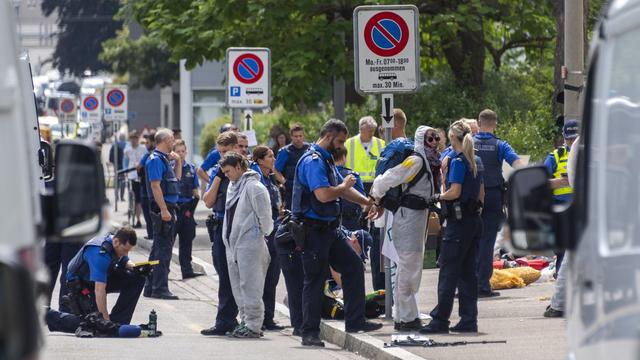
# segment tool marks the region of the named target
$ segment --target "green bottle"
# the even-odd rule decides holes
[[[153,308],[149,315],[149,324],[148,322],[149,335],[152,336],[156,335],[157,329],[157,315],[154,309]]]

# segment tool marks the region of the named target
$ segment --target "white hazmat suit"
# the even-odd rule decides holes
[[[241,319],[250,330],[260,333],[264,318],[264,306],[262,298],[266,274],[270,259],[265,236],[272,232],[273,226],[270,199],[268,191],[260,181],[260,175],[252,170],[247,170],[238,181],[230,183],[227,192],[225,215],[223,225],[223,240],[225,245],[230,279],[233,294],[238,307]],[[230,210],[236,204],[235,212],[230,220]],[[230,233],[227,229],[231,225]]]
[[[416,294],[418,293],[421,280],[425,242],[427,234],[428,216],[428,209],[418,210],[401,207],[394,213],[392,227],[392,239],[398,255],[394,301],[395,310],[394,321],[407,323],[419,318],[419,312],[416,301]],[[389,189],[401,185],[404,191],[424,165],[425,168],[424,176],[407,192],[428,200],[433,193],[433,178],[429,165],[426,161],[426,155],[424,147],[424,138],[427,131],[432,128],[425,126],[420,126],[415,132],[415,151],[423,157],[413,155],[408,157],[400,165],[388,170],[374,180],[370,194],[377,200],[381,199]]]

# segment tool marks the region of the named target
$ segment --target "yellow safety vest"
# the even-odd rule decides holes
[[[345,145],[348,152],[346,166],[359,174],[363,182],[370,183],[374,181],[375,177],[375,169],[377,161],[385,145],[384,141],[376,137],[372,137],[372,142],[371,149],[367,152],[365,152],[360,139],[360,135],[359,134],[348,139],[347,140]]]
[[[556,170],[553,175],[554,179],[566,178],[567,174],[567,165],[569,153],[569,147],[564,146],[555,150],[554,150],[553,154],[555,159],[556,165]],[[573,192],[570,186],[565,187],[557,188],[553,190],[554,197],[555,196],[570,194]]]

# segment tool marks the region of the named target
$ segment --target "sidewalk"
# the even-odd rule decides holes
[[[340,321],[322,321],[322,336],[325,340],[365,357],[376,359],[482,359],[492,360],[499,358],[517,356],[518,360],[536,359],[562,359],[566,357],[566,322],[562,319],[546,319],[542,315],[553,291],[554,282],[553,283],[533,284],[521,289],[501,290],[501,297],[479,300],[479,333],[475,335],[437,335],[432,338],[440,342],[506,340],[508,344],[486,344],[433,348],[410,347],[396,348],[384,348],[384,342],[390,342],[393,331],[393,320],[379,319],[385,325],[381,330],[367,334],[348,334],[344,332],[344,323]],[[194,267],[199,271],[203,270],[217,283],[217,276],[213,268],[211,258],[211,245],[204,222],[210,212],[201,202],[195,214],[198,226],[193,246]],[[424,270],[419,298],[420,310],[427,315],[437,303],[436,293],[438,269]],[[286,293],[282,276],[277,289],[277,301],[282,303]],[[126,210],[119,206],[119,213],[112,213],[112,221],[126,221]],[[138,229],[139,241],[142,248],[150,249],[151,242],[143,239],[145,229]],[[458,322],[457,301],[451,319],[452,325]],[[371,276],[368,269],[365,278],[367,290],[371,290]],[[288,317],[288,309],[280,304],[276,309]],[[203,291],[215,293],[213,289],[203,283]],[[176,241],[173,260],[177,263],[177,251],[178,241]],[[289,325],[287,318],[281,316],[279,320],[284,325]],[[113,191],[110,191],[109,197],[113,197]],[[172,277],[180,275],[172,272]],[[213,294],[213,302],[217,300]]]

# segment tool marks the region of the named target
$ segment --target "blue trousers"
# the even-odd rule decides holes
[[[304,276],[302,295],[303,323],[301,328],[303,336],[319,336],[323,296],[323,287],[328,274],[328,265],[341,274],[343,286],[345,309],[345,328],[357,328],[365,322],[365,305],[364,268],[360,258],[346,241],[341,237],[336,225],[326,226],[315,226],[308,223],[307,226],[305,247],[302,253],[302,265]]]
[[[186,211],[182,209],[178,211],[176,223],[176,237],[179,242],[179,260],[182,276],[188,275],[193,273],[193,268],[191,263],[192,259],[192,247],[196,232],[196,224],[192,214],[186,215]]]
[[[478,215],[465,217],[459,221],[452,219],[447,219],[447,225],[442,242],[440,255],[438,260],[440,265],[438,281],[438,305],[431,311],[432,325],[445,327],[449,325],[449,319],[452,312],[455,292],[458,287],[459,299],[459,313],[462,325],[477,325],[477,304],[478,294],[476,269],[477,253],[477,243],[482,232],[482,221]]]
[[[372,237],[372,245],[369,256],[371,269],[372,281],[372,285],[374,290],[385,290],[385,273],[381,271],[381,229],[376,227],[372,224],[369,231]]]
[[[221,328],[227,328],[231,330],[235,324],[238,313],[238,308],[233,295],[229,274],[226,252],[226,248],[222,239],[222,223],[214,228],[213,232],[209,231],[210,240],[212,241],[212,255],[214,267],[218,275],[219,280],[218,293],[218,308],[216,316],[215,326]]]
[[[478,261],[477,265],[478,283],[478,290],[481,292],[491,292],[490,280],[493,270],[493,256],[496,237],[504,222],[504,214],[502,208],[502,194],[500,189],[490,189],[486,189],[485,198],[485,205],[482,214],[483,228],[478,247]]]
[[[50,303],[55,284],[58,278],[58,273],[60,272],[59,282],[60,280],[59,303],[60,311],[67,312],[71,310],[62,304],[62,296],[67,293],[66,278],[68,265],[70,261],[82,247],[82,244],[66,243],[58,243],[46,242],[45,244],[44,253],[45,263],[49,271],[50,276],[49,281],[48,298]]]
[[[170,266],[172,255],[172,251],[175,240],[175,232],[176,224],[174,211],[170,210],[173,218],[169,221],[163,221],[159,212],[152,212],[151,215],[153,226],[153,241],[152,248],[150,253],[149,260],[159,260],[159,264],[154,269],[146,285],[146,294],[153,293],[168,292],[168,277],[170,270]]]
[[[148,197],[144,196],[142,197],[141,198],[141,206],[143,214],[145,221],[147,236],[149,239],[153,239],[153,228],[152,221],[150,213],[150,202]]]
[[[267,325],[274,324],[274,317],[276,298],[276,290],[280,276],[280,263],[275,243],[275,235],[273,234],[266,238],[267,240],[267,244],[271,260],[267,269],[263,294],[263,300],[265,312],[264,313],[264,324]]]
[[[276,242],[276,246],[279,262],[286,285],[291,326],[295,329],[301,330],[303,321],[302,300],[302,295],[304,284],[304,277],[302,263],[301,251],[295,250],[293,244],[281,244]],[[286,231],[286,226],[279,226],[277,232],[276,237]]]

